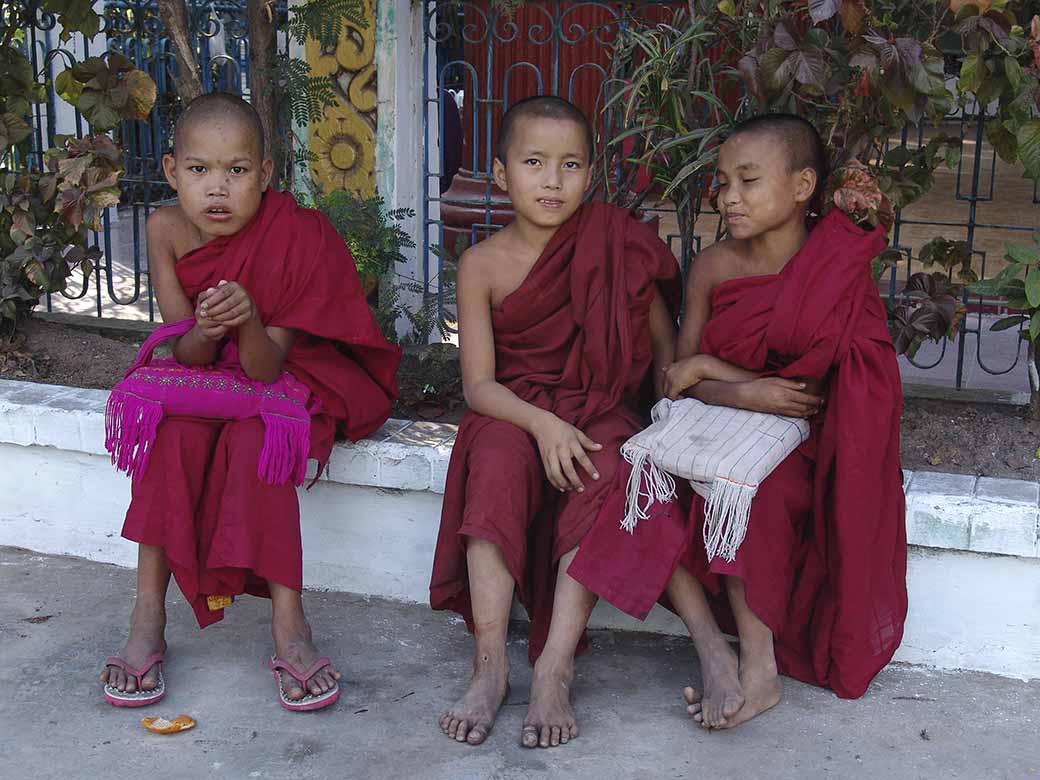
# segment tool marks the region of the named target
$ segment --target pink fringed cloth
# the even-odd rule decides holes
[[[250,379],[242,369],[236,344],[231,339],[225,343],[216,362],[207,366],[185,366],[171,358],[153,359],[154,350],[163,341],[183,335],[194,326],[193,318],[159,327],[143,344],[134,363],[110,393],[106,410],[106,447],[115,466],[138,482],[147,468],[160,423],[165,416],[228,420],[241,420],[259,416],[264,426],[264,442],[258,463],[257,476],[267,484],[303,484],[310,442],[310,418],[321,409],[321,401],[312,395],[310,389],[285,370],[274,383],[267,384]]]

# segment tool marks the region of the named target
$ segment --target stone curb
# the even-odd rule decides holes
[[[928,472],[903,472],[907,502],[907,534],[910,545],[1032,558],[1040,557],[1040,486],[1037,482]],[[442,494],[457,426],[447,424],[391,420],[370,437],[355,444],[337,444],[323,479],[342,484]],[[108,392],[0,379],[0,443],[49,447],[104,456],[104,407]]]

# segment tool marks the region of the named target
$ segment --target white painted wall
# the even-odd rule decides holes
[[[966,668],[1025,678],[1040,678],[1040,559],[912,547],[908,578],[911,606],[904,642],[895,660],[945,668]],[[302,496],[305,579],[309,588],[339,590],[425,603],[442,496],[429,490],[388,489],[323,481]],[[113,469],[105,456],[42,446],[0,443],[0,543],[52,554],[73,555],[124,566],[135,564],[135,546],[118,536],[129,497],[129,481]],[[682,627],[675,617],[658,608],[643,625],[601,603],[593,617],[593,626],[682,634]]]

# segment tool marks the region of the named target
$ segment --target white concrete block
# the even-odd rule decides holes
[[[427,490],[431,483],[431,470],[430,457],[427,451],[431,448],[417,447],[412,445],[396,444],[388,441],[378,445],[381,487],[405,490]]]
[[[977,502],[970,518],[970,528],[969,549],[975,552],[1000,554],[1035,558],[1037,554],[1037,526],[1039,513],[1035,505],[989,503]]]
[[[1040,484],[1034,481],[1010,479],[1002,479],[986,477],[980,477],[976,489],[976,497],[984,501],[1012,504],[1019,504],[1036,508],[1040,502]]]
[[[916,484],[920,474],[915,474],[914,483],[907,496],[906,513],[907,537],[910,544],[932,547],[962,550],[968,549],[973,505],[970,498],[950,498],[932,493],[921,493],[917,491]]]
[[[973,496],[977,477],[968,475],[961,475],[933,472],[917,471],[914,475],[911,492],[925,494],[936,494],[946,496],[967,498]]]
[[[450,442],[440,445],[433,449],[434,451],[431,462],[431,481],[430,490],[436,493],[443,494],[445,489],[446,479],[449,466],[454,438]]]
[[[33,422],[32,407],[24,407],[19,404],[0,399],[0,444],[11,444],[23,446],[29,446],[35,442],[35,427]]]
[[[380,484],[380,464],[374,448],[364,443],[340,445],[334,448],[330,458],[328,472],[328,479],[335,482],[367,486],[376,486]]]

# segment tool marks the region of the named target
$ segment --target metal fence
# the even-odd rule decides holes
[[[554,94],[572,100],[596,121],[600,134],[608,139],[614,128],[604,127],[599,112],[607,96],[610,52],[616,39],[636,21],[662,21],[686,3],[669,0],[635,3],[612,0],[534,0],[514,13],[495,8],[485,0],[424,0],[424,196],[419,208],[423,226],[422,263],[428,289],[440,292],[444,255],[497,229],[511,217],[506,200],[491,184],[492,143],[503,111],[518,100],[532,94]],[[936,128],[907,131],[891,143],[915,146],[936,129],[961,135],[963,157],[956,171],[941,170],[931,195],[898,216],[892,239],[905,258],[886,278],[888,295],[895,295],[912,272],[921,269],[916,259],[925,242],[937,236],[965,240],[975,257],[975,270],[984,276],[1000,265],[1004,244],[1040,227],[1037,193],[1032,183],[1021,178],[1021,172],[999,161],[984,137],[985,111],[972,106]],[[956,341],[924,345],[914,360],[903,359],[904,378],[933,385],[1009,390],[1027,390],[1025,370],[1017,371],[1026,351],[1017,331],[993,333],[988,328],[996,316],[965,296],[970,313]],[[662,233],[679,255],[678,226],[670,203],[652,204],[661,219]],[[697,219],[696,247],[717,237],[717,215],[707,211]]]
[[[150,75],[157,85],[157,100],[148,120],[123,122],[115,133],[124,151],[125,174],[121,180],[121,206],[105,213],[102,230],[91,236],[103,252],[103,259],[88,282],[63,294],[48,296],[47,309],[154,320],[156,313],[148,271],[144,227],[149,212],[174,196],[162,173],[161,157],[169,148],[173,125],[181,106],[174,84],[176,67],[168,38],[154,0],[105,0],[101,31],[91,40],[77,33],[63,43],[57,16],[46,11],[42,0],[22,0],[9,5],[10,13],[0,24],[17,24],[26,30],[23,44],[38,80],[50,84],[58,73],[84,59],[111,51],[121,53]],[[205,91],[225,91],[250,96],[249,54],[245,0],[188,0],[190,34]],[[31,152],[15,164],[39,167],[45,150],[54,146],[56,134],[84,135],[89,129],[79,112],[49,90],[45,102],[33,106]],[[288,9],[284,0],[275,6],[275,12],[284,23]],[[279,35],[279,50],[287,53],[287,38]]]

